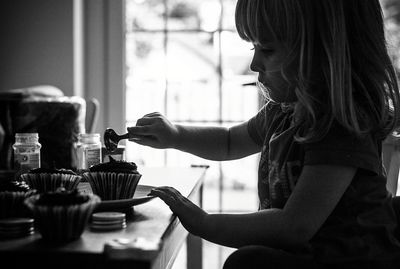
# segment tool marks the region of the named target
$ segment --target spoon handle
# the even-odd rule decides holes
[[[121,135],[120,134],[119,139],[128,139],[129,137],[129,133],[125,133],[127,134]]]

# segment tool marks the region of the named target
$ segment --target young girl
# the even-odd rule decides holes
[[[226,246],[239,248],[225,261],[224,268],[337,268],[398,268],[400,258],[400,243],[395,236],[396,218],[386,186],[386,175],[381,159],[382,141],[397,127],[399,116],[399,90],[394,69],[386,49],[382,11],[379,0],[238,0],[236,11],[236,24],[240,37],[254,45],[254,56],[250,67],[258,76],[258,84],[268,100],[259,113],[246,122],[229,128],[219,127],[196,127],[173,124],[159,113],[151,113],[138,120],[136,126],[127,129],[137,143],[157,148],[173,148],[212,160],[233,160],[261,152],[258,183],[259,211],[246,214],[208,214],[170,187],[155,188],[151,193],[164,201],[178,217],[188,231],[209,241]]]

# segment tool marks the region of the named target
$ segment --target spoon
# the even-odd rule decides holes
[[[104,142],[106,147],[108,151],[112,152],[116,150],[118,146],[119,141],[123,139],[128,139],[129,137],[129,133],[127,133],[123,135],[118,135],[113,129],[109,128],[107,128],[104,133]]]

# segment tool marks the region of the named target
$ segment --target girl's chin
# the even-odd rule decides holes
[[[270,100],[276,103],[292,103],[297,101],[297,98],[294,93],[294,88],[293,90],[289,89],[283,91],[281,90],[277,90],[273,88],[265,86],[266,85],[259,81],[258,80],[257,85],[262,94],[266,100]],[[293,94],[291,94],[291,91],[293,91]]]

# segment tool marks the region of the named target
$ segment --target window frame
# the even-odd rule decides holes
[[[126,110],[124,101],[126,92],[125,79],[126,62],[125,57],[125,0],[77,0],[84,3],[81,3],[83,11],[83,52],[82,54],[84,59],[83,68],[82,84],[84,88],[84,97],[88,99],[94,97],[99,100],[100,105],[99,118],[95,132],[102,132],[109,126],[119,133],[126,133],[125,112]]]

